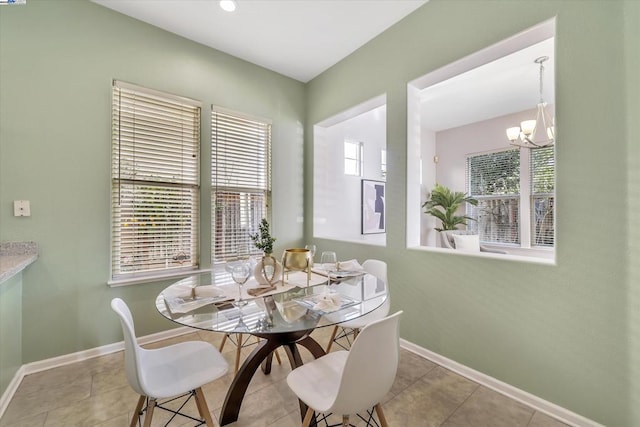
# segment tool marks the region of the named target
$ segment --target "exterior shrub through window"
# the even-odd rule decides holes
[[[466,182],[468,194],[478,200],[478,206],[467,205],[467,215],[477,220],[468,223],[468,228],[478,232],[482,242],[515,245],[525,247],[554,246],[554,201],[555,167],[553,146],[538,149],[522,150],[515,148],[467,156]]]

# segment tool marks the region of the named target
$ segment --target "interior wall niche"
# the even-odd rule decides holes
[[[372,232],[369,226],[363,227],[363,219],[366,215],[367,209],[363,209],[362,180],[384,182],[386,177],[386,96],[382,95],[314,125],[314,130],[313,237],[385,246],[386,242],[386,233],[383,228],[378,232]],[[360,146],[361,150],[354,153],[354,147]],[[353,166],[356,161],[360,162],[357,168]]]
[[[551,263],[555,263],[555,216],[555,145],[542,150],[511,146],[506,134],[506,128],[519,126],[522,121],[536,118],[536,107],[540,100],[540,68],[535,59],[546,56],[542,78],[542,96],[551,115],[555,117],[555,19],[552,19],[446,66],[428,73],[408,84],[407,195],[407,247],[459,254],[464,252],[443,247],[441,232],[434,230],[441,227],[440,220],[424,213],[423,205],[436,183],[469,195],[471,182],[469,167],[476,168],[471,159],[512,149],[519,153],[517,170],[509,176],[504,166],[505,179],[514,179],[512,175],[518,175],[517,199],[506,209],[506,193],[483,197],[478,209],[465,204],[457,211],[457,215],[468,215],[479,219],[457,227],[480,236],[480,246],[488,252],[473,252],[473,255]],[[547,173],[544,201],[538,186],[532,186],[531,182],[538,182],[542,169]],[[513,226],[503,233],[505,216]],[[540,166],[541,158],[551,166],[545,169]],[[486,230],[490,227],[501,231],[491,234]],[[505,233],[515,237],[504,238]]]

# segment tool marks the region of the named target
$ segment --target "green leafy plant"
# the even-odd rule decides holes
[[[429,198],[422,206],[425,210],[426,214],[431,215],[439,219],[442,224],[441,228],[435,228],[436,231],[450,230],[456,229],[458,225],[466,225],[468,220],[476,220],[467,216],[456,215],[456,212],[461,205],[465,203],[469,203],[475,206],[478,206],[478,201],[462,192],[454,192],[446,187],[436,183],[435,188],[428,194]]]
[[[270,235],[269,224],[267,220],[263,218],[260,223],[259,228],[259,232],[250,235],[255,247],[263,251],[266,255],[270,255],[273,251],[273,243],[277,240]]]

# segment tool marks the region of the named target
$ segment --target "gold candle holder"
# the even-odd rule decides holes
[[[292,270],[299,271],[307,271],[307,287],[310,283],[311,273],[311,259],[310,250],[303,248],[293,248],[291,249],[286,249],[283,254],[282,261],[282,282],[285,283],[285,274]]]

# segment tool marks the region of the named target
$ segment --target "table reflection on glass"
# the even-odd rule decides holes
[[[231,301],[238,298],[238,290],[233,284],[213,286],[212,274],[195,275],[176,282],[159,294],[156,300],[157,310],[166,318],[184,326],[224,333],[247,333],[263,338],[239,369],[228,391],[220,416],[220,425],[227,425],[237,420],[241,404],[252,377],[260,366],[265,374],[270,374],[273,351],[280,347],[284,348],[293,369],[303,364],[297,345],[303,346],[317,359],[325,354],[323,347],[309,335],[314,329],[333,325],[360,317],[380,307],[388,296],[385,282],[369,274],[361,274],[341,278],[329,288],[339,296],[327,302],[326,278],[314,274],[311,283],[321,283],[308,286],[295,284],[306,283],[306,272],[299,278],[293,273],[286,285],[278,284],[275,290],[258,297],[247,297],[258,284],[250,280],[246,285],[246,305],[237,308]],[[301,417],[306,413],[306,405],[300,400]]]

